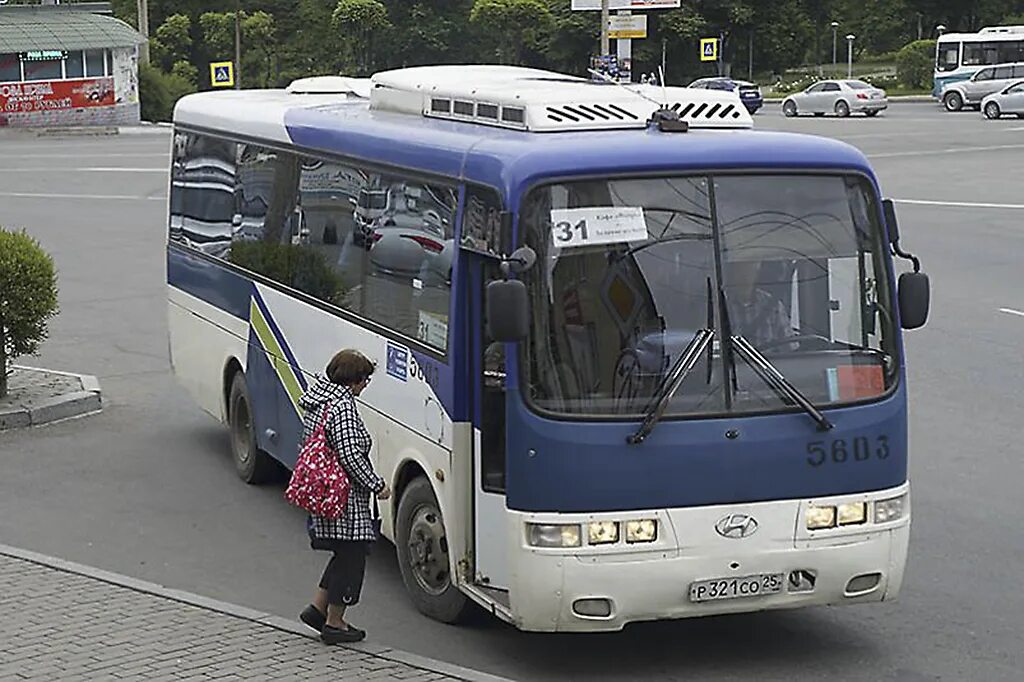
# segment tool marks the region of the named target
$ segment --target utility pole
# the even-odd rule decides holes
[[[610,16],[609,9],[609,0],[601,0],[601,57],[609,54],[610,50],[609,37],[608,33],[609,29]]]
[[[240,89],[241,81],[241,15],[240,0],[236,0],[235,23],[235,84],[235,89]]]
[[[138,29],[145,41],[139,45],[139,64],[149,64],[150,59],[149,46],[148,0],[137,0]]]

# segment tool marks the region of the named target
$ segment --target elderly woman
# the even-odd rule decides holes
[[[359,601],[370,545],[376,537],[369,509],[371,493],[383,500],[390,497],[390,490],[384,479],[374,471],[370,459],[371,439],[357,410],[356,399],[369,383],[375,368],[374,363],[359,351],[345,349],[338,352],[326,367],[325,374],[301,397],[300,404],[305,411],[302,442],[311,436],[320,422],[325,419],[325,434],[328,445],[338,456],[351,484],[350,496],[343,515],[338,519],[310,516],[309,529],[312,549],[332,551],[333,555],[326,567],[312,602],[300,615],[301,621],[320,632],[322,641],[328,644],[360,641],[366,637],[365,631],[355,628],[345,620],[346,609]]]

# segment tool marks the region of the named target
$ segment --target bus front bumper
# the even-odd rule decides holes
[[[510,594],[514,622],[520,629],[534,631],[617,631],[632,622],[682,618],[831,604],[852,604],[895,599],[900,589],[909,541],[910,511],[907,485],[894,490],[853,496],[872,509],[875,501],[904,496],[904,514],[899,518],[879,525],[870,519],[858,528],[834,528],[809,533],[804,522],[808,504],[827,504],[830,499],[776,502],[630,513],[630,517],[658,517],[661,538],[646,549],[623,544],[611,549],[587,546],[587,522],[608,520],[615,515],[519,514],[520,527],[530,519],[563,523],[579,520],[583,532],[582,547],[555,551],[520,544]],[[774,582],[781,577],[781,588],[776,593],[715,599],[706,598],[714,589],[737,590],[750,575]],[[757,529],[747,537],[724,537],[714,528],[725,519],[734,519],[738,527],[751,518],[756,519]],[[704,601],[695,596],[694,583],[704,584]]]

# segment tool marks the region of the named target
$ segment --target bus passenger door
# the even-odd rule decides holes
[[[506,413],[505,382],[505,344],[494,342],[488,335],[484,301],[486,283],[501,277],[497,267],[492,261],[480,264],[481,276],[478,280],[475,314],[477,332],[475,381],[476,385],[474,407],[476,427],[474,431],[474,530],[476,581],[480,586],[504,590],[508,584],[507,551],[507,520],[505,495]]]

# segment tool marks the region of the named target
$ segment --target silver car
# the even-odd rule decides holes
[[[983,113],[989,119],[997,119],[1006,114],[1014,114],[1019,118],[1024,119],[1024,79],[1010,84],[999,92],[989,95],[982,100],[981,107]]]
[[[1000,91],[1024,77],[1024,63],[1011,63],[989,66],[979,69],[970,79],[948,85],[944,89],[941,96],[943,104],[948,111],[960,111],[964,106],[975,107],[980,107],[982,100],[989,95]]]
[[[833,113],[843,118],[855,112],[863,113],[871,118],[888,107],[888,101],[885,91],[860,80],[825,80],[814,84],[802,92],[791,95],[782,102],[784,116],[792,117],[805,113],[812,113],[817,116],[823,116],[828,113]]]

